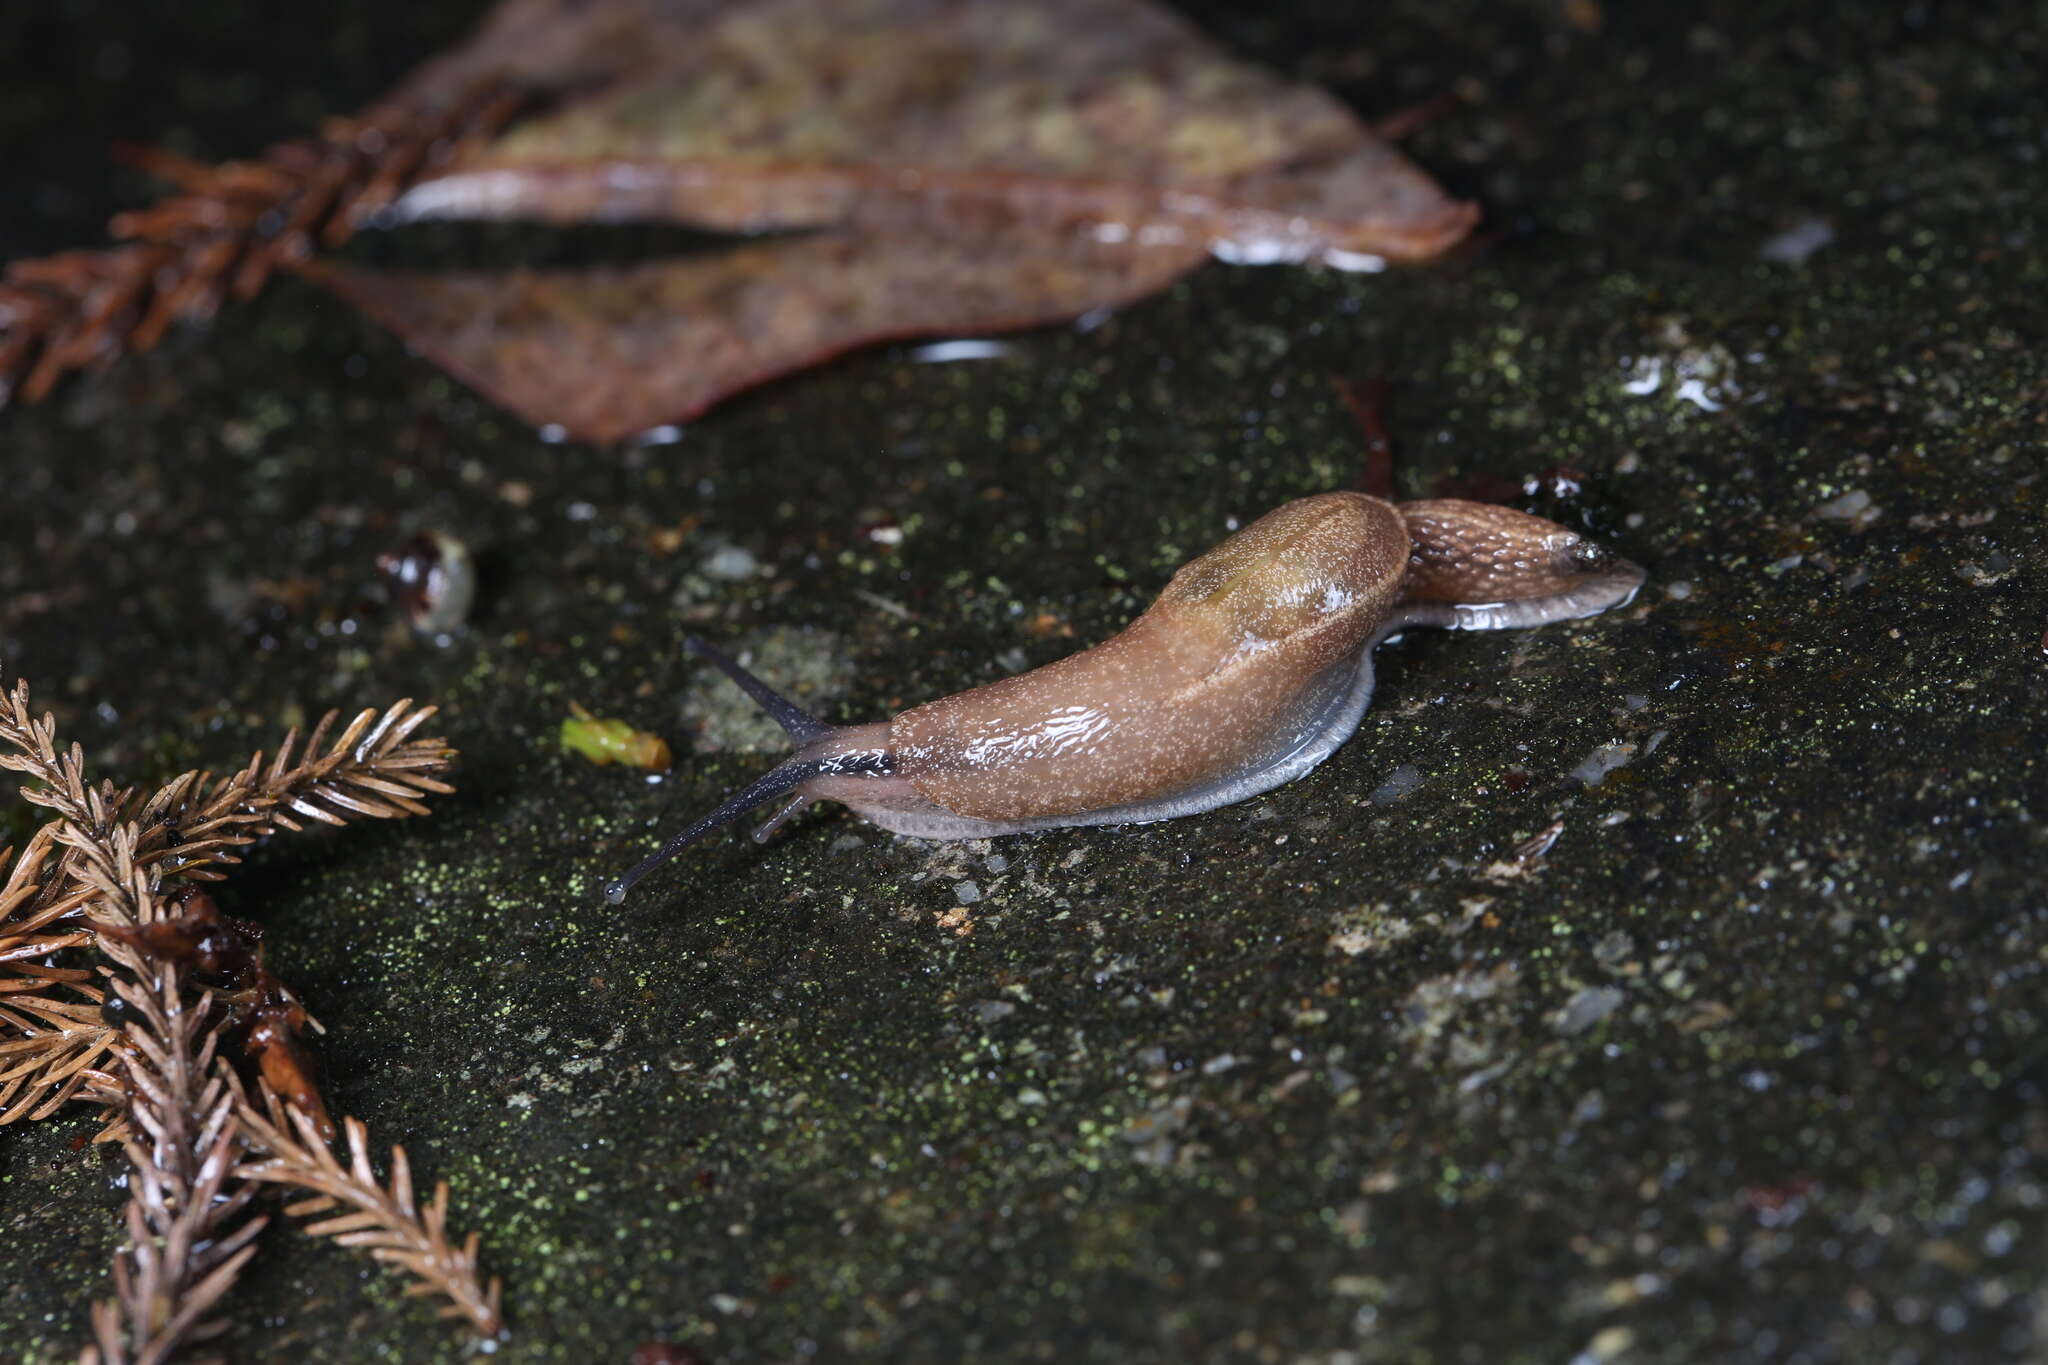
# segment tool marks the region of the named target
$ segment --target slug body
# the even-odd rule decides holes
[[[1062,826],[1157,821],[1240,801],[1299,777],[1321,762],[1358,727],[1373,691],[1372,648],[1413,624],[1466,629],[1521,627],[1598,613],[1631,600],[1645,573],[1554,522],[1490,504],[1445,499],[1395,505],[1361,493],[1335,492],[1287,503],[1182,567],[1147,611],[1112,640],[1037,669],[912,708],[885,722],[832,728],[812,718],[726,657],[694,638],[686,645],[728,674],[781,723],[799,746],[795,755],[672,839],[661,851],[606,888],[614,903],[659,862],[774,795],[794,794],[758,839],[812,800],[836,800],[892,832],[938,839],[981,837]]]

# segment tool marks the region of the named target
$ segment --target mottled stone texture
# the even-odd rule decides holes
[[[884,348],[745,396],[662,447],[548,446],[313,289],[287,282],[213,328],[1,420],[0,649],[108,773],[142,780],[238,759],[298,714],[426,696],[466,755],[459,794],[421,824],[276,842],[222,890],[330,1029],[318,1046],[334,1102],[442,1177],[508,1287],[509,1361],[612,1362],[663,1336],[712,1361],[2000,1361],[2038,1352],[2048,1190],[2041,966],[2048,961],[2043,320],[2048,114],[2037,6],[1704,5],[1682,20],[1662,6],[1402,0],[1357,26],[1349,0],[1197,8],[1220,39],[1381,114],[1454,88],[1470,100],[1411,141],[1421,163],[1490,210],[1480,242],[1437,267],[1372,276],[1213,267],[1097,328],[1027,334],[1002,358],[929,365]],[[1330,378],[1388,375],[1403,497],[1566,463],[1653,584],[1628,613],[1522,635],[1417,635],[1383,654],[1381,699],[1360,735],[1309,778],[1248,804],[1163,826],[917,847],[830,814],[696,852],[612,910],[598,887],[676,823],[764,765],[675,639],[780,640],[777,669],[837,718],[873,716],[1046,659],[1117,629],[1229,521],[1355,479],[1362,441]],[[360,104],[472,17],[452,0],[339,8],[77,3],[0,9],[1,257],[81,245],[142,189],[100,156],[116,136],[228,157]],[[0,1357],[69,1360],[114,1245],[119,1168],[82,1115],[0,1134]],[[276,1227],[235,1301],[231,1345],[241,1359],[456,1361],[464,1343],[349,1254]],[[365,607],[374,553],[429,525],[473,541],[485,576],[471,629],[439,648]],[[432,228],[359,243],[361,258],[421,267],[639,258],[677,233]],[[679,765],[664,782],[566,757],[553,738],[571,699],[670,737]],[[1557,821],[1563,832],[1541,860],[1513,850]]]

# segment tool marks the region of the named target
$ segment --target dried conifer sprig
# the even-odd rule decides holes
[[[89,941],[89,933],[74,926],[56,928],[56,922],[72,914],[90,894],[86,889],[71,885],[64,896],[55,894],[56,878],[45,875],[58,848],[56,821],[40,827],[13,863],[4,882],[0,882],[0,964],[42,957],[65,947],[79,946]],[[7,867],[10,850],[0,847],[0,867]]]
[[[350,1160],[345,1167],[307,1115],[262,1086],[263,1110],[244,1099],[237,1115],[249,1146],[264,1155],[236,1170],[237,1178],[282,1184],[312,1192],[314,1196],[286,1207],[293,1216],[312,1216],[340,1209],[348,1210],[305,1226],[310,1235],[332,1237],[342,1245],[366,1248],[373,1258],[399,1267],[414,1278],[408,1294],[443,1296],[442,1316],[467,1320],[481,1336],[494,1337],[502,1330],[501,1283],[495,1276],[486,1285],[480,1278],[477,1260],[478,1235],[472,1232],[459,1247],[449,1240],[446,1229],[448,1185],[441,1181],[423,1210],[416,1205],[408,1159],[402,1146],[392,1147],[390,1183],[380,1184],[371,1165],[366,1125],[352,1116],[343,1120]]]
[[[257,953],[253,928],[227,919],[187,881],[218,878],[238,847],[279,828],[425,813],[424,796],[453,790],[438,778],[454,755],[445,741],[411,737],[434,711],[402,700],[381,712],[367,709],[330,740],[338,712],[326,715],[301,747],[293,730],[267,763],[262,754],[224,780],[188,772],[150,795],[88,783],[80,747],[58,748],[53,717],[33,715],[25,682],[0,695],[0,766],[27,775],[24,797],[54,813],[14,861],[0,859],[0,1119],[46,1115],[81,1093],[102,1105],[134,1168],[126,1219],[129,1237],[115,1264],[115,1297],[96,1306],[82,1365],[156,1365],[222,1330],[212,1313],[254,1251],[252,1240],[265,1221],[247,1209],[261,1180],[315,1190],[291,1211],[308,1214],[346,1204],[351,1210],[312,1228],[412,1273],[416,1292],[443,1294],[450,1312],[490,1335],[500,1331],[499,1283],[479,1284],[474,1235],[458,1248],[447,1241],[445,1184],[423,1211],[416,1206],[403,1150],[396,1149],[389,1188],[376,1183],[361,1123],[348,1121],[353,1163],[343,1168],[321,1137],[325,1108],[290,1039],[306,1018]],[[220,1041],[244,1033],[267,1113],[253,1107]],[[239,979],[232,1008],[187,984],[187,965]],[[60,950],[89,945],[105,959],[97,975],[49,961]],[[284,1106],[271,1086],[274,1072],[315,1112]]]
[[[47,1118],[103,1076],[100,1071],[120,1033],[102,1020],[99,988],[72,978],[83,972],[31,964],[17,969],[19,974],[0,978],[0,1124]]]
[[[161,917],[152,892],[157,878],[172,874],[189,881],[216,880],[223,875],[214,865],[237,861],[235,849],[282,828],[298,831],[305,819],[339,825],[354,817],[395,818],[426,813],[422,798],[453,790],[435,775],[446,770],[454,752],[443,740],[411,736],[435,711],[403,700],[382,711],[364,710],[329,742],[339,712],[325,715],[302,746],[293,729],[267,764],[259,752],[243,770],[222,780],[188,771],[148,797],[86,781],[81,748],[59,749],[53,716],[33,714],[25,681],[0,697],[0,763],[31,778],[22,795],[60,817],[30,841],[0,898],[0,1123],[45,1116],[104,1079],[96,1070],[116,1039],[95,1008],[102,997],[87,972],[34,960],[95,936],[78,911],[97,894],[101,913],[117,924],[150,923]],[[139,867],[152,871],[147,895],[130,873]],[[118,1107],[102,1140],[121,1135]]]
[[[133,1167],[126,1216],[128,1241],[114,1262],[115,1297],[94,1306],[95,1347],[83,1359],[105,1365],[159,1365],[185,1345],[216,1336],[224,1325],[209,1316],[255,1250],[252,1240],[268,1219],[247,1213],[256,1187],[234,1173],[242,1152],[232,1073],[217,1049],[221,1028],[207,994],[190,1001],[177,966],[148,961],[130,950],[113,987],[127,1008],[125,1073],[130,1135],[123,1147]],[[131,891],[150,899],[145,873],[136,868]]]
[[[101,973],[48,960],[58,950],[97,942],[79,914],[101,894],[88,872],[103,865],[72,842],[79,827],[61,819],[44,825],[31,840],[8,880],[14,895],[0,893],[0,907],[18,897],[15,913],[0,913],[0,1124],[49,1117],[80,1094],[102,1101],[110,1121],[97,1140],[121,1138],[126,1132],[126,1110],[119,1081],[105,1069],[122,1043],[122,1031],[105,1016]],[[38,865],[45,870],[39,885],[29,886]],[[133,827],[119,826],[114,837]]]
[[[126,159],[180,187],[180,192],[144,210],[116,215],[109,231],[130,244],[14,262],[0,276],[0,407],[12,396],[39,402],[68,372],[153,346],[176,321],[209,319],[225,297],[248,300],[274,271],[310,260],[317,241],[337,246],[419,178],[496,133],[525,100],[519,90],[486,81],[443,107],[381,104],[354,118],[331,118],[316,136],[276,144],[258,160],[209,166],[158,149],[128,149]]]
[[[80,746],[63,753],[56,748],[52,716],[34,717],[25,681],[0,701],[0,766],[24,772],[37,784],[23,788],[24,798],[55,811],[78,831],[63,841],[81,858],[109,845],[117,823],[137,824],[136,862],[192,880],[217,880],[208,864],[237,862],[234,849],[282,828],[297,831],[303,818],[340,826],[355,817],[396,818],[427,813],[422,798],[454,790],[435,776],[448,767],[454,751],[444,740],[409,738],[437,709],[401,700],[381,713],[365,709],[329,742],[338,711],[325,714],[301,747],[298,730],[290,730],[267,765],[260,751],[241,772],[216,780],[199,771],[182,774],[142,802],[108,784],[94,790],[84,779]]]
[[[0,1124],[48,1117],[95,1083],[119,1033],[101,1018],[102,991],[92,970],[57,965],[49,959],[61,950],[90,943],[92,936],[77,914],[94,893],[76,877],[78,854],[60,842],[63,818],[42,825],[9,867],[5,850],[0,852],[0,867],[8,870],[0,889]],[[57,756],[48,726],[17,724],[27,693],[0,697],[0,765],[57,781],[63,802],[85,819],[119,798],[118,793],[86,791],[77,754]]]
[[[448,769],[454,750],[443,740],[409,738],[437,709],[415,706],[406,698],[382,712],[363,710],[330,742],[327,737],[340,713],[326,713],[300,747],[297,729],[288,733],[267,765],[260,751],[241,772],[216,781],[201,773],[188,773],[166,785],[142,807],[136,821],[144,832],[138,860],[192,880],[217,880],[221,874],[206,865],[239,861],[233,850],[279,829],[302,830],[302,818],[339,826],[354,818],[401,818],[428,813],[422,798],[454,790],[435,775]]]
[[[66,752],[56,746],[54,717],[47,713],[38,719],[30,709],[30,693],[26,680],[19,680],[13,690],[0,699],[0,767],[21,772],[41,786],[24,787],[22,795],[32,803],[43,806],[77,826],[91,838],[105,838],[122,817],[121,812],[132,798],[132,793],[115,789],[109,782],[95,789],[85,781],[82,748],[74,743]]]

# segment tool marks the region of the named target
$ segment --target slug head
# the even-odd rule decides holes
[[[1627,603],[1646,579],[1644,569],[1558,523],[1493,504],[1443,498],[1399,505],[1412,541],[1401,599],[1414,619],[1453,628],[1486,629],[1532,626],[1566,618],[1588,616]]]
[[[890,765],[888,753],[844,743],[840,737],[860,733],[828,726],[793,703],[728,656],[696,637],[685,637],[684,650],[708,661],[735,682],[783,728],[800,747],[795,755],[735,793],[710,812],[683,828],[654,853],[623,875],[605,884],[604,895],[611,904],[621,904],[634,885],[663,863],[715,831],[740,819],[750,810],[771,799],[794,793],[796,797],[754,835],[757,841],[763,840],[812,798],[805,794],[806,785],[824,776],[886,776]]]

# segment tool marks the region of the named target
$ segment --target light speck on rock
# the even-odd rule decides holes
[[[1181,1129],[1186,1123],[1192,1108],[1192,1098],[1181,1096],[1153,1108],[1129,1121],[1120,1134],[1125,1141],[1135,1146],[1153,1143]]]
[[[1624,1326],[1609,1326],[1598,1331],[1587,1344],[1585,1349],[1574,1360],[1573,1365],[1584,1362],[1588,1365],[1603,1365],[1620,1357],[1634,1346],[1636,1339],[1635,1329]]]
[[[1827,220],[1815,217],[1805,219],[1766,240],[1758,250],[1758,259],[1775,264],[1800,265],[1816,252],[1835,241],[1835,230]]]
[[[1624,995],[1620,989],[1612,986],[1586,987],[1574,995],[1568,1004],[1553,1017],[1553,1027],[1560,1034],[1570,1036],[1582,1033],[1614,1012],[1623,1003]]]
[[[715,549],[702,560],[700,569],[709,577],[730,581],[741,581],[754,576],[759,566],[755,556],[743,547],[726,544]]]
[[[983,897],[983,893],[977,883],[971,880],[955,883],[954,892],[959,903],[963,905],[971,905],[980,901]]]
[[[1845,524],[1851,531],[1862,531],[1881,517],[1882,509],[1874,505],[1868,493],[1862,490],[1851,490],[1813,508],[1812,515],[1822,520]]]
[[[1616,930],[1606,935],[1595,945],[1594,956],[1602,965],[1611,969],[1627,959],[1635,951],[1632,937],[1624,931]]]
[[[1389,775],[1370,795],[1369,800],[1375,804],[1389,804],[1399,800],[1419,789],[1423,784],[1423,776],[1417,766],[1404,764],[1395,768]]]
[[[1598,786],[1610,772],[1626,766],[1636,754],[1638,746],[1632,743],[1612,743],[1597,747],[1569,774],[1589,786]]]
[[[1513,1066],[1513,1060],[1509,1058],[1500,1060],[1472,1072],[1461,1079],[1457,1088],[1461,1094],[1472,1094],[1505,1074]]]
[[[1980,560],[1965,562],[1956,566],[1955,572],[1960,579],[1971,586],[1980,588],[1991,587],[2015,577],[2017,569],[2011,559],[2002,552],[1994,550]]]
[[[1703,411],[1714,412],[1746,396],[1738,377],[1738,362],[1726,345],[1694,338],[1683,318],[1665,317],[1646,340],[1643,352],[1623,358],[1623,393],[1642,398],[1668,389],[1670,398],[1691,403]]]

